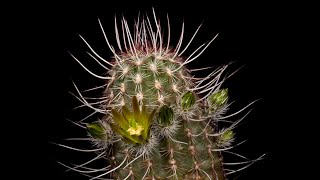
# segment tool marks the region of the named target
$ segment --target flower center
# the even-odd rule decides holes
[[[137,135],[137,136],[141,135],[141,133],[144,129],[142,126],[138,125],[134,126],[136,127],[129,127],[127,131],[127,133],[128,131],[130,135]]]

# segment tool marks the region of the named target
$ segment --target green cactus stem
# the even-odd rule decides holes
[[[131,30],[127,21],[122,19],[120,33],[115,18],[116,41],[117,49],[109,41],[99,20],[99,24],[106,42],[114,56],[107,61],[97,53],[84,38],[80,36],[90,50],[89,54],[106,72],[101,75],[95,73],[82,64],[76,57],[72,56],[87,72],[104,82],[103,89],[95,88],[104,94],[97,102],[85,98],[75,85],[79,95],[78,99],[96,113],[101,113],[100,121],[92,121],[86,125],[89,136],[98,148],[93,150],[98,154],[96,159],[105,160],[109,166],[95,169],[82,165],[72,167],[62,164],[71,169],[88,175],[90,180],[97,179],[116,179],[123,180],[132,179],[158,180],[162,179],[177,180],[188,179],[225,180],[228,175],[239,171],[224,167],[231,164],[226,163],[223,157],[223,153],[232,149],[232,144],[235,138],[234,129],[243,118],[230,123],[228,118],[237,116],[253,103],[235,113],[227,114],[228,106],[228,89],[221,87],[226,78],[220,78],[223,74],[228,65],[218,68],[203,78],[195,78],[192,70],[187,67],[189,63],[197,59],[214,40],[218,36],[216,35],[209,41],[185,55],[190,44],[200,29],[200,25],[185,47],[182,47],[184,28],[184,23],[177,46],[170,46],[170,24],[167,29],[168,38],[163,37],[162,28],[153,10],[154,22],[146,16],[139,18]],[[242,155],[237,157],[243,157],[245,161],[237,164],[246,166],[260,158],[250,161]],[[224,121],[227,125],[221,124]],[[89,160],[85,165],[90,164]]]

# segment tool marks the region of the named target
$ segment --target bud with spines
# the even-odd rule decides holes
[[[228,146],[230,146],[233,141],[234,141],[234,137],[235,133],[234,134],[233,130],[229,130],[231,129],[225,131],[220,135],[219,139],[218,144],[225,147]]]
[[[96,123],[91,123],[86,125],[88,132],[92,137],[92,138],[101,140],[105,140],[108,139],[105,127],[99,122],[94,122]]]
[[[192,107],[195,103],[196,100],[194,94],[190,91],[186,92],[183,96],[182,94],[181,101],[181,106],[183,110],[187,110]]]
[[[169,126],[173,124],[174,117],[174,113],[172,109],[173,108],[168,107],[167,105],[163,105],[160,109],[158,115],[157,122],[160,126],[165,127]]]
[[[222,107],[227,103],[228,97],[228,89],[226,88],[227,89],[223,89],[219,90],[211,95],[210,95],[208,99],[209,103],[210,109],[215,111],[216,110]]]

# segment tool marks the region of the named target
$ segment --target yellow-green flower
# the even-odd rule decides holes
[[[146,108],[147,107],[143,106],[141,111],[139,107],[137,98],[134,96],[132,99],[132,106],[133,112],[132,112],[125,106],[123,106],[121,112],[117,112],[119,111],[113,109],[112,112],[114,122],[110,123],[111,128],[117,133],[122,136],[123,140],[128,143],[135,144],[142,144],[146,143],[149,138],[150,134],[150,129],[151,123],[155,112],[155,108],[150,114],[147,113]]]

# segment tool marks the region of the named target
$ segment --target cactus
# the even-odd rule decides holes
[[[174,48],[170,44],[170,28],[169,17],[167,20],[168,26],[166,31],[169,37],[164,38],[162,28],[153,10],[153,20],[146,16],[138,19],[134,26],[134,35],[130,30],[128,23],[123,17],[121,21],[122,32],[118,30],[117,22],[115,18],[115,34],[118,50],[111,45],[105,33],[101,21],[99,24],[107,44],[114,55],[112,59],[107,61],[98,54],[82,36],[80,36],[91,51],[89,55],[101,65],[107,72],[103,75],[99,75],[90,70],[84,65],[72,54],[71,55],[88,73],[106,82],[103,86],[103,95],[98,102],[89,102],[75,86],[78,93],[77,97],[85,106],[102,115],[100,119],[84,123],[90,139],[96,147],[92,151],[97,152],[97,157],[83,164],[72,167],[68,165],[60,163],[72,170],[85,174],[91,179],[197,179],[224,180],[227,176],[245,168],[261,158],[251,160],[235,153],[231,153],[245,160],[241,162],[233,163],[225,162],[222,155],[226,152],[231,154],[230,149],[237,145],[232,145],[235,137],[234,129],[245,116],[227,126],[220,127],[220,122],[231,122],[226,120],[244,111],[256,101],[249,104],[239,111],[227,115],[227,111],[230,105],[228,101],[228,88],[222,88],[222,84],[230,76],[223,76],[228,65],[221,66],[203,78],[195,78],[192,73],[200,69],[188,69],[188,64],[197,59],[216,38],[217,34],[207,43],[203,44],[186,57],[183,55],[195,37],[201,25],[183,48],[184,24],[182,24],[182,31],[178,43]],[[96,159],[105,159],[105,167],[94,169],[86,166]],[[239,169],[233,170],[224,167],[230,165],[245,165]],[[80,150],[64,145],[58,145],[71,149]]]

